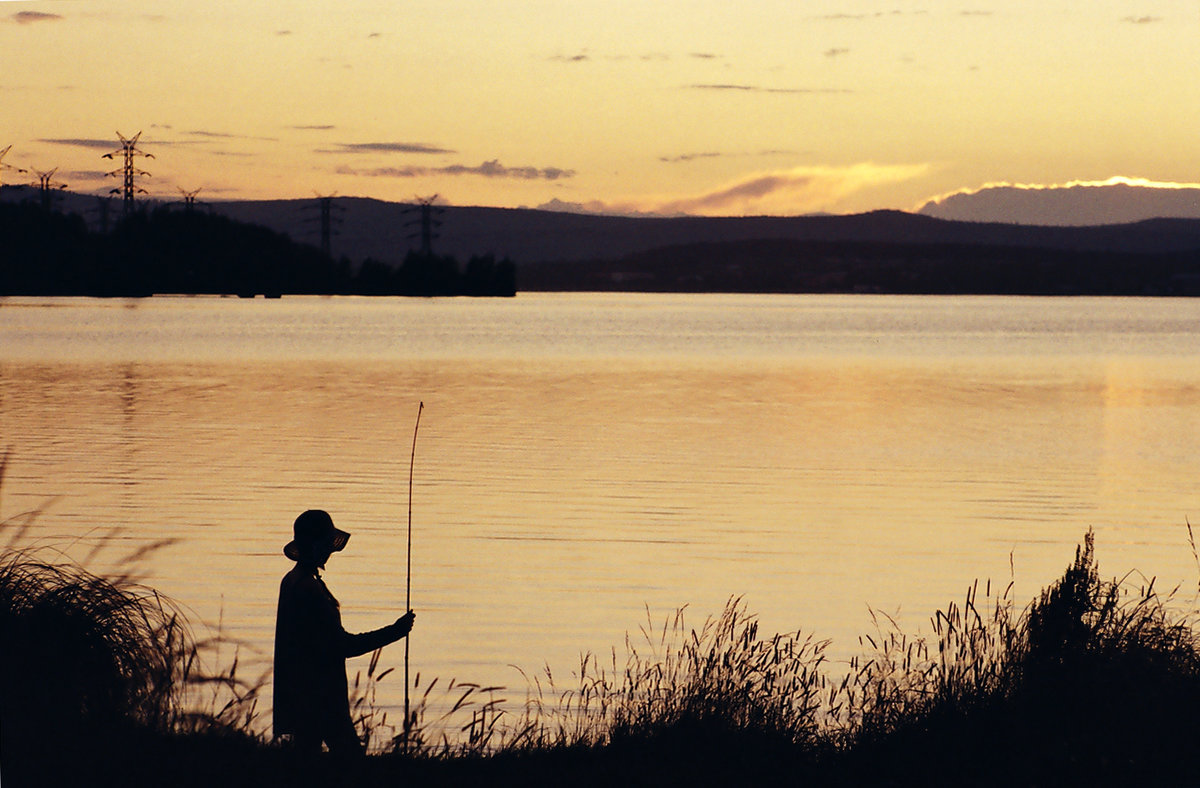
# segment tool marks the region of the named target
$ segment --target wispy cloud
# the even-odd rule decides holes
[[[43,138],[38,140],[39,142],[60,145],[100,149],[111,150],[115,148],[120,148],[119,140],[113,139],[62,138]]]
[[[591,56],[586,53],[581,52],[573,55],[557,54],[551,56],[547,58],[550,62],[577,63],[586,62],[591,60]]]
[[[1152,24],[1162,21],[1161,17],[1145,15],[1146,16],[1128,16],[1123,18],[1122,21],[1128,23],[1139,25]]]
[[[702,215],[794,215],[835,208],[839,202],[859,192],[920,177],[930,170],[927,164],[903,165],[886,165],[865,162],[844,167],[812,166],[769,172],[752,173],[710,190],[692,195],[658,196],[640,197],[610,202],[594,202],[586,205],[589,210],[610,213],[645,213],[667,215],[687,214]]]
[[[693,152],[680,154],[659,156],[658,161],[671,164],[684,163],[703,159],[747,157],[796,156],[799,152],[791,150],[770,149],[752,152],[721,152],[715,151]]]
[[[809,18],[821,21],[861,21],[906,16],[926,16],[929,12],[922,10],[906,11],[898,10],[855,13],[846,13],[842,12],[818,15]]]
[[[217,132],[205,130],[190,130],[183,133],[188,136],[210,139],[228,140],[232,139],[262,141],[278,141],[278,138],[236,134],[223,132]]]
[[[301,131],[327,131],[334,130],[338,127],[330,124],[311,124],[309,125],[293,125],[288,127],[289,129]]]
[[[848,94],[854,92],[848,89],[822,88],[790,88],[768,87],[758,85],[721,83],[717,84],[707,83],[685,85],[685,89],[693,90],[721,92],[802,95],[837,94]]]
[[[490,160],[475,166],[456,164],[439,167],[411,166],[364,169],[356,169],[344,166],[337,168],[339,174],[370,177],[411,178],[415,177],[472,175],[490,178],[505,178],[523,180],[545,180],[552,181],[572,177],[576,174],[574,170],[554,167],[539,168],[530,166],[514,167],[505,166],[497,160]]]
[[[338,147],[332,150],[328,149],[317,150],[321,153],[343,153],[347,154],[368,153],[438,154],[452,154],[457,152],[453,150],[423,143],[397,142],[370,142],[366,143],[338,143]]]
[[[10,19],[18,24],[22,25],[49,21],[58,21],[64,19],[61,15],[52,13],[32,11],[21,11],[11,15]]]
[[[837,48],[832,48],[827,50],[823,53],[826,58],[835,58],[849,53],[850,49],[842,47]]]
[[[702,152],[698,153],[690,153],[671,156],[660,156],[659,161],[666,163],[679,163],[688,162],[699,159],[718,158],[727,155],[719,152]]]
[[[107,179],[108,173],[103,171],[95,170],[73,170],[65,172],[60,172],[59,175],[66,179],[74,181],[102,181]]]

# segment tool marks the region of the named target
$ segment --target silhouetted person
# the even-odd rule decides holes
[[[296,749],[303,754],[318,754],[323,741],[334,754],[345,756],[362,755],[363,749],[350,715],[345,658],[364,654],[405,637],[413,627],[414,613],[410,611],[390,625],[364,634],[349,634],[342,626],[339,604],[318,574],[332,553],[343,550],[350,535],[336,528],[327,512],[309,509],[294,521],[294,539],[284,549],[284,554],[297,564],[282,580],[277,613],[274,660],[274,736],[290,735]]]

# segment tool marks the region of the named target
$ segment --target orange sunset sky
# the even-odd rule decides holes
[[[3,164],[56,173],[73,191],[102,193],[120,184],[103,174],[119,165],[100,156],[118,147],[116,133],[142,133],[144,187],[162,198],[201,188],[205,199],[311,197],[315,191],[402,201],[435,193],[455,205],[536,206],[556,201],[600,209],[728,215],[915,209],[932,197],[991,183],[1052,184],[1136,177],[1157,185],[1200,182],[1200,12],[1191,0],[898,0],[886,3],[779,0],[537,0],[182,2],[175,0],[0,0],[0,148],[12,146]],[[28,176],[5,170],[5,183],[28,182]]]

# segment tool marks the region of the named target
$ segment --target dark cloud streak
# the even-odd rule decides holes
[[[859,21],[907,16],[923,16],[928,15],[927,11],[920,10],[912,11],[894,10],[889,12],[881,11],[866,13],[834,13],[814,16],[809,18],[821,21]]]
[[[25,25],[39,22],[52,21],[59,21],[65,18],[60,15],[52,13],[31,11],[21,11],[11,15],[10,19],[19,24]]]
[[[798,95],[847,94],[853,92],[846,89],[825,88],[821,89],[795,88],[773,88],[754,85],[736,84],[710,84],[700,83],[684,86],[690,90],[696,90],[720,92],[731,92],[754,93]]]
[[[210,139],[231,140],[242,140],[263,141],[276,142],[280,140],[275,137],[265,137],[218,132],[203,130],[191,130],[183,133],[186,135]]]
[[[545,180],[552,181],[572,177],[576,174],[574,170],[552,167],[543,168],[529,167],[508,167],[494,159],[475,166],[456,164],[438,167],[413,166],[376,168],[365,170],[357,170],[347,167],[339,167],[337,173],[342,174],[367,177],[411,178],[415,177],[475,175],[491,178],[505,178],[521,180]]]
[[[702,159],[723,158],[768,157],[781,156],[797,156],[797,151],[777,149],[769,149],[753,152],[723,152],[711,151],[658,156],[658,161],[669,164],[684,163]]]
[[[702,152],[698,153],[683,154],[672,156],[660,156],[659,161],[666,163],[684,163],[699,159],[718,158],[728,155],[720,152]]]
[[[111,140],[78,138],[42,138],[37,141],[50,144],[110,150],[116,148],[120,148],[120,142],[115,139]]]
[[[338,143],[338,149],[333,150],[323,149],[315,152],[322,153],[352,154],[363,153],[394,153],[417,154],[454,154],[455,150],[422,143],[392,142],[371,142],[369,143]]]

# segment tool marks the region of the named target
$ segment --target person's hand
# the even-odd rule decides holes
[[[411,610],[403,616],[397,619],[393,626],[396,628],[400,637],[406,636],[412,629],[415,618],[415,613]]]

